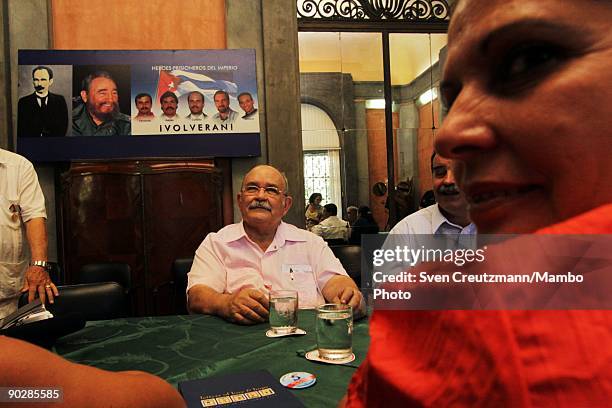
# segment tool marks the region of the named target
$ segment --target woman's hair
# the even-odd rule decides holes
[[[322,195],[319,193],[313,193],[309,198],[309,200],[308,200],[310,204],[314,204],[315,199],[318,197],[320,197],[322,200]]]

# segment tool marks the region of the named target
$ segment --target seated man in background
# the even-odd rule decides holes
[[[458,188],[451,167],[451,161],[441,157],[434,152],[431,157],[431,167],[433,183],[433,192],[436,203],[409,215],[400,221],[391,229],[390,234],[473,234],[477,231],[475,227],[471,222],[468,215],[467,202],[465,196]]]
[[[407,216],[398,222],[391,230],[384,244],[384,248],[391,249],[399,247],[406,247],[416,249],[424,246],[428,248],[454,248],[470,246],[475,244],[474,237],[476,233],[476,226],[469,220],[468,203],[464,193],[458,188],[451,165],[452,161],[442,157],[434,151],[430,160],[430,165],[432,176],[432,190],[436,202],[432,205],[421,209]],[[396,274],[399,269],[405,268],[409,265],[400,262],[386,272],[390,273],[394,269]],[[443,239],[438,241],[431,236],[435,234],[439,238],[448,238],[445,236],[452,236],[452,240]]]
[[[342,220],[337,217],[337,206],[332,203],[324,205],[323,210],[323,220],[312,228],[311,232],[322,237],[324,240],[342,240],[347,241],[349,233],[349,226],[347,221]]]
[[[219,315],[229,321],[241,324],[253,324],[267,321],[269,308],[267,291],[284,289],[298,291],[299,308],[312,308],[327,302],[351,304],[355,312],[364,313],[364,305],[360,291],[323,240],[313,234],[281,221],[292,205],[292,197],[288,195],[286,178],[275,168],[264,164],[253,168],[244,177],[241,190],[237,195],[238,204],[243,218],[242,222],[226,226],[216,233],[209,233],[196,252],[192,268],[188,275],[188,306],[191,312]]]
[[[32,405],[39,407],[142,407],[161,408],[184,407],[185,403],[178,392],[170,385],[160,378],[144,372],[134,371],[112,372],[70,362],[46,350],[20,340],[0,336],[0,386],[14,388],[32,387],[36,389],[59,388],[62,393],[62,401],[37,402]],[[12,404],[3,399],[2,406],[32,406],[17,400]]]

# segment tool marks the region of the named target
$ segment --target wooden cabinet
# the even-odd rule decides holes
[[[223,226],[222,208],[223,186],[221,171],[215,167],[213,161],[197,161],[138,161],[103,163],[74,163],[68,171],[62,175],[61,243],[66,282],[75,283],[81,266],[88,263],[101,262],[126,262],[132,267],[132,309],[136,315],[170,314],[175,312],[172,302],[171,267],[174,258],[191,257],[207,233],[219,230]]]

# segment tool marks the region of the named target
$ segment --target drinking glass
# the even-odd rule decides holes
[[[270,309],[269,318],[270,326],[274,334],[290,334],[296,331],[297,326],[298,295],[297,291],[287,290],[272,290],[269,294],[269,301]]]
[[[320,358],[330,360],[340,360],[349,357],[352,353],[352,337],[353,321],[352,306],[343,304],[324,304],[317,308],[316,324],[317,340],[317,344]]]

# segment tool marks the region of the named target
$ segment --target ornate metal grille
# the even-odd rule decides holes
[[[359,21],[380,22],[384,21],[423,22],[446,22],[450,15],[450,8],[448,0],[297,0],[297,13],[299,22],[319,21],[323,20],[336,22]]]

